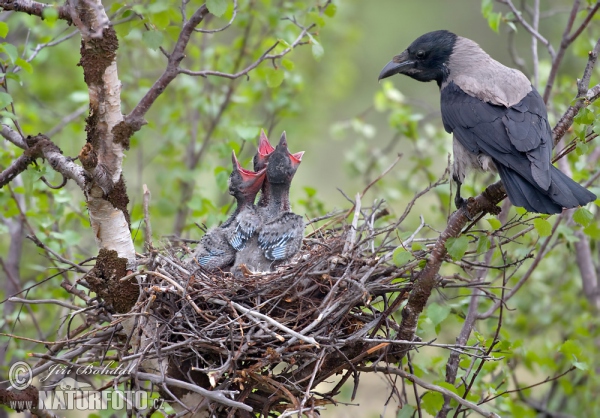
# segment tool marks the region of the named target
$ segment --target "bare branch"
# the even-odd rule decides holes
[[[181,73],[193,76],[199,76],[203,77],[212,76],[216,76],[231,79],[236,79],[245,75],[262,63],[264,61],[269,60],[273,60],[281,58],[297,47],[309,43],[302,41],[308,33],[315,25],[313,24],[305,28],[303,28],[301,32],[293,43],[279,54],[269,54],[280,42],[277,42],[269,48],[254,62],[241,71],[233,74],[210,70],[198,71],[193,71],[181,68],[177,71]]]
[[[22,149],[27,149],[28,147],[21,135],[5,124],[1,124],[0,135],[18,147]]]
[[[38,158],[43,158],[47,160],[55,171],[59,172],[66,178],[74,180],[82,190],[85,188],[85,173],[82,167],[76,164],[70,159],[62,155],[62,151],[45,135],[40,134],[34,137],[28,137],[25,146],[30,147],[5,170],[0,175],[0,188],[6,185],[17,175],[21,172],[26,170],[29,165]],[[5,125],[3,125],[3,133],[14,136],[18,134]]]
[[[533,36],[541,43],[546,46],[550,55],[553,60],[556,54],[552,46],[549,41],[545,38],[524,19],[521,12],[516,8],[511,0],[496,0],[499,2],[507,5],[512,12],[519,23]]]
[[[571,126],[574,118],[582,108],[586,107],[592,102],[597,99],[600,94],[600,84],[599,84],[588,90],[588,88],[593,70],[600,52],[600,40],[599,38],[593,50],[589,52],[588,61],[582,77],[578,82],[578,90],[576,98],[578,99],[575,104],[570,106],[560,119],[555,127],[553,131],[554,138],[553,141],[555,146],[560,140]]]
[[[249,406],[239,402],[234,401],[225,396],[226,393],[230,393],[235,394],[235,391],[210,391],[201,387],[183,381],[151,374],[138,372],[135,376],[141,380],[145,380],[159,385],[165,383],[170,386],[182,388],[200,394],[206,398],[225,405],[251,412],[253,409]]]
[[[373,372],[371,371],[397,375],[414,383],[426,389],[440,393],[443,395],[453,399],[461,405],[480,414],[485,417],[492,418],[500,418],[500,416],[493,412],[488,412],[477,405],[464,399],[455,393],[445,388],[435,385],[423,380],[412,374],[406,372],[400,368],[378,367],[377,366],[371,367],[360,366],[355,368],[360,371]]]
[[[143,208],[145,228],[145,246],[147,251],[150,251],[152,248],[152,230],[150,222],[149,205],[151,194],[146,184],[143,184]]]
[[[225,30],[231,26],[235,19],[237,14],[238,4],[237,0],[233,0],[234,6],[232,16],[229,22],[224,26],[220,28],[211,30],[196,28],[194,28],[194,31],[202,33],[210,34],[224,31]]]
[[[181,32],[173,50],[169,58],[167,66],[164,72],[140,101],[134,109],[125,117],[125,121],[131,128],[134,132],[139,130],[145,123],[144,116],[156,100],[164,91],[168,85],[179,74],[178,67],[185,56],[184,51],[196,26],[200,23],[208,13],[207,7],[203,4],[185,24]]]
[[[31,163],[33,163],[34,159],[27,155],[23,155],[12,161],[12,163],[4,171],[0,172],[0,188],[4,187],[21,173],[26,170]]]
[[[580,0],[575,0],[566,26],[562,38],[558,53],[553,57],[551,70],[549,75],[543,97],[545,103],[549,101],[550,94],[562,60],[567,49],[571,44],[581,33],[590,22],[600,6],[600,0],[596,2],[594,6],[590,11],[584,21],[576,31],[571,36],[570,33],[578,12],[580,3]]]
[[[72,20],[68,6],[59,6],[51,5],[30,0],[0,0],[0,8],[9,11],[23,12],[28,14],[37,16],[43,19],[44,17],[44,10],[48,8],[56,9],[58,13],[58,19],[64,20],[71,24]]]

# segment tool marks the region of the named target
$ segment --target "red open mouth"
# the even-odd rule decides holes
[[[252,182],[264,176],[266,172],[266,168],[257,172],[256,172],[243,168],[239,162],[235,154],[235,150],[232,153],[232,162],[234,162],[237,170],[242,177],[244,182]]]
[[[275,148],[271,145],[264,131],[264,130],[261,129],[260,138],[259,140],[258,151],[259,154],[264,157],[273,152]]]

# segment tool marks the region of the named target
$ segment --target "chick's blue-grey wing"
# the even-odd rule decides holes
[[[263,224],[258,237],[259,246],[263,251],[266,258],[270,260],[287,260],[297,253],[301,246],[305,226],[302,217],[290,212],[286,212],[269,222]]]
[[[261,220],[256,212],[255,208],[247,208],[239,213],[235,220],[229,228],[228,239],[229,244],[237,251],[241,251],[247,244],[247,243],[261,225]]]
[[[228,242],[223,229],[219,228],[215,228],[210,230],[203,236],[194,253],[194,257],[201,266],[210,270],[213,269],[222,268],[232,264],[235,258],[235,251]]]

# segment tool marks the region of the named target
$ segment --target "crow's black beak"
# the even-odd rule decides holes
[[[414,64],[414,61],[410,60],[409,56],[407,51],[403,51],[400,55],[395,56],[382,70],[378,78],[380,80],[391,76],[395,74],[403,72],[403,68]]]

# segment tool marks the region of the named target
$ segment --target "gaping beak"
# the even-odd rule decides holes
[[[287,141],[286,132],[284,131],[281,136],[278,146],[284,148],[285,152],[287,152],[288,156],[289,157],[293,167],[297,170],[297,168],[301,162],[302,158],[304,154],[304,151],[299,152],[295,153],[290,153],[287,146],[288,146]]]
[[[256,172],[249,170],[243,168],[237,159],[235,152],[236,151],[232,151],[232,160],[233,168],[238,171],[238,172],[242,178],[243,182],[251,186],[257,182],[261,185],[263,180],[266,173],[266,167],[261,170]]]
[[[271,145],[263,129],[261,129],[258,150],[259,155],[264,158],[265,157],[269,154],[274,151],[275,148]]]
[[[288,154],[294,168],[297,169],[297,168],[300,164],[303,156],[304,155],[304,151],[300,151],[302,152],[299,152],[292,154],[288,152]]]
[[[387,64],[385,66],[380,73],[378,80],[382,80],[395,74],[403,72],[403,68],[414,64],[414,61],[410,60],[408,53],[406,50],[400,54],[396,56]]]
[[[280,138],[278,146],[281,146],[286,148],[287,150],[287,140],[286,133],[284,130]]]

